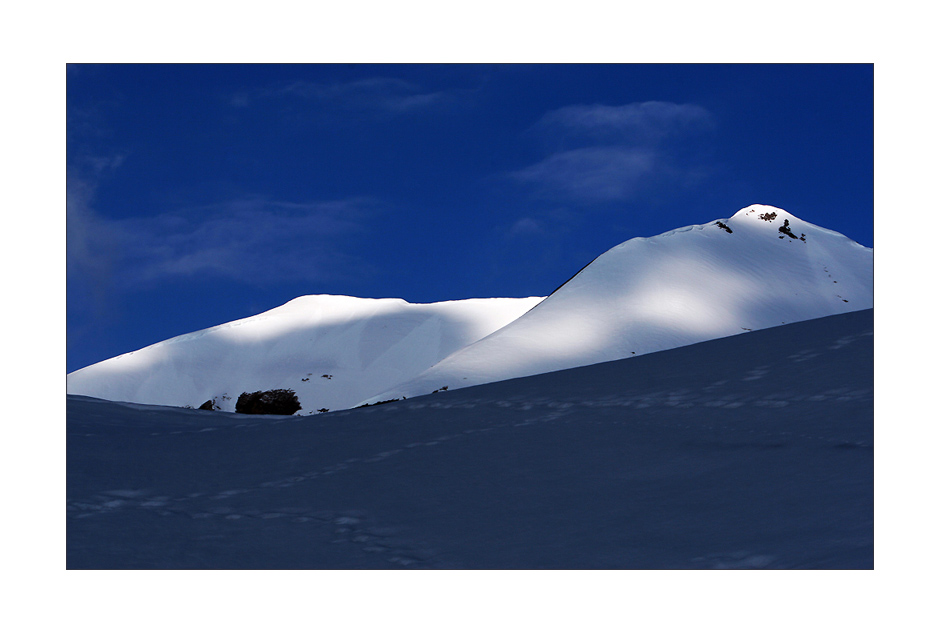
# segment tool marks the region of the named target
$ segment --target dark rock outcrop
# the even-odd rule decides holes
[[[261,391],[250,393],[244,392],[238,398],[235,409],[237,413],[268,415],[291,415],[298,411],[302,408],[294,391],[290,389],[276,389],[267,391]]]
[[[790,224],[788,219],[785,219],[783,226],[779,227],[779,232],[790,237],[792,239],[799,239],[804,242],[806,241],[804,232],[801,234],[800,238],[793,233],[790,228]]]

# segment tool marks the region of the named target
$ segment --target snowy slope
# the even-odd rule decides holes
[[[604,253],[536,307],[502,329],[448,357],[414,379],[370,397],[366,403],[425,394],[445,386],[452,389],[635,356],[744,332],[873,307],[873,251],[838,233],[810,224],[778,208],[755,204],[739,211],[730,218],[674,230],[652,238],[634,238]]]
[[[305,418],[235,414],[115,403],[70,395],[67,405],[67,568],[528,568],[873,568],[873,311],[867,310],[743,334],[625,360],[430,395],[389,404]]]
[[[285,387],[296,391],[305,416],[321,408],[334,410],[353,406],[366,397],[416,375],[448,355],[509,323],[542,300],[538,297],[519,299],[474,299],[427,304],[411,304],[400,299],[365,299],[342,296],[321,295],[300,297],[266,313],[177,337],[92,365],[67,375],[67,392],[111,400],[153,404],[197,407],[212,398],[222,410],[232,411],[240,393]]]

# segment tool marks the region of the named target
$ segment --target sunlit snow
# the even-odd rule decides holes
[[[631,357],[749,331],[867,308],[873,305],[872,249],[863,247],[842,235],[806,222],[778,208],[753,204],[727,219],[677,229],[655,237],[632,239],[607,251],[542,302],[510,324],[446,358],[413,379],[371,397],[367,403],[428,393],[445,385],[456,388]]]
[[[310,414],[322,408],[333,410],[355,405],[365,397],[414,376],[451,353],[507,324],[541,301],[540,297],[517,299],[476,299],[415,305],[399,299],[367,299],[339,296],[303,296],[262,314],[171,339],[67,374],[67,393],[120,401],[194,407],[212,399],[220,410],[232,411],[240,393],[283,388],[294,389],[303,407],[300,414]]]

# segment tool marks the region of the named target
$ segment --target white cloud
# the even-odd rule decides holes
[[[100,248],[99,237],[106,229],[103,221],[95,212],[92,205],[97,185],[101,178],[118,168],[125,159],[125,155],[100,156],[86,155],[72,161],[67,168],[66,181],[66,271],[69,282],[80,279],[98,294],[104,292],[103,286],[108,278],[112,264],[109,251]]]
[[[545,232],[545,228],[542,222],[536,219],[529,217],[523,217],[518,220],[507,230],[506,235],[509,237],[518,237],[532,235],[539,235]]]
[[[576,105],[564,107],[547,113],[531,128],[538,133],[555,138],[560,137],[566,142],[578,142],[588,144],[615,145],[621,144],[640,145],[656,144],[669,139],[678,139],[711,130],[714,125],[713,117],[705,108],[692,104],[677,104],[668,102],[650,101],[619,106],[593,105]]]
[[[363,264],[344,253],[345,240],[362,231],[368,218],[378,207],[375,201],[362,198],[323,202],[295,203],[259,199],[241,200],[165,214],[154,217],[114,221],[109,224],[107,237],[119,252],[126,268],[122,275],[124,283],[136,283],[176,277],[206,276],[258,283],[269,281],[304,280],[317,281],[347,277],[362,273]]]
[[[538,162],[509,174],[511,179],[530,188],[535,195],[545,198],[555,197],[573,203],[595,203],[627,200],[643,195],[698,183],[705,172],[698,155],[700,144],[715,127],[714,119],[706,109],[696,105],[651,101],[618,106],[594,105],[572,105],[546,113],[529,131],[551,148],[551,152]]]
[[[195,277],[224,278],[247,282],[341,279],[366,273],[366,264],[345,254],[346,242],[364,231],[367,221],[380,208],[376,201],[365,198],[320,202],[298,203],[252,198],[165,213],[158,216],[115,220],[103,218],[92,210],[90,203],[91,191],[79,181],[70,187],[67,226],[69,283],[87,284],[91,278],[96,286],[116,284],[124,287],[176,278]]]
[[[642,179],[651,174],[656,165],[656,155],[647,149],[622,147],[597,147],[579,149],[556,153],[537,163],[512,174],[514,180],[534,186],[537,193],[543,197],[560,196],[564,198],[589,202],[598,202],[628,198],[634,194],[642,184]]]

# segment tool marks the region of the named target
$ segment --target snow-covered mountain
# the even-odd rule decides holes
[[[677,229],[652,238],[634,238],[602,254],[547,298],[463,300],[430,304],[411,304],[399,299],[367,299],[325,295],[301,297],[263,314],[174,338],[79,370],[67,375],[67,393],[127,402],[196,407],[210,400],[221,410],[232,411],[240,393],[274,389],[294,389],[305,414],[459,388],[646,354],[749,331],[873,307],[872,250],[774,207],[753,204],[727,219]]]
[[[682,228],[649,238],[636,238],[623,243],[601,255],[534,308],[500,330],[456,352],[413,379],[371,397],[366,403],[425,394],[444,387],[453,389],[631,357],[749,331],[873,307],[873,252],[841,234],[810,224],[779,208],[752,204],[727,219]]]
[[[542,297],[473,299],[426,304],[412,304],[400,299],[366,299],[343,296],[303,296],[262,314],[173,338],[67,374],[67,393],[112,400],[150,404],[197,407],[212,398],[219,409],[231,412],[241,392],[288,388],[295,391],[303,408],[299,414],[309,414],[321,409],[344,409],[414,376],[454,352],[504,326],[537,304]]]

